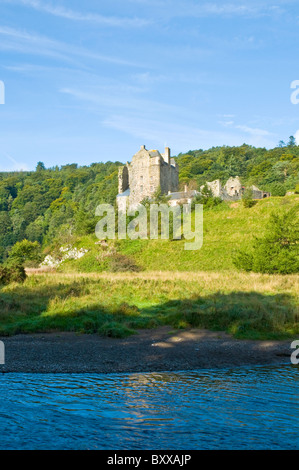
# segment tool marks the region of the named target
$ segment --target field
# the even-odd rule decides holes
[[[298,308],[299,275],[282,276],[278,275],[245,274],[236,272],[227,273],[200,272],[145,272],[141,273],[121,273],[117,274],[101,273],[80,274],[76,273],[48,273],[29,276],[24,284],[11,284],[0,290],[0,335],[10,335],[21,333],[64,331],[72,331],[80,333],[97,333],[101,335],[115,337],[125,337],[142,328],[152,328],[162,325],[170,325],[174,328],[182,328],[195,327],[226,331],[236,337],[254,339],[283,339],[295,337],[299,335]]]

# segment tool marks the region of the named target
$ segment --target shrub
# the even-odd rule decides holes
[[[130,258],[122,254],[116,253],[110,260],[110,271],[115,272],[140,272],[141,268]]]
[[[13,266],[0,266],[0,285],[6,285],[12,282],[24,282],[27,276],[24,267],[21,265],[15,265]]]
[[[246,189],[242,198],[243,206],[246,208],[250,208],[256,205],[257,201],[255,200],[253,200],[253,191],[249,189]]]
[[[281,183],[276,182],[276,183],[271,184],[270,189],[272,197],[273,196],[278,196],[282,197],[285,196],[286,192],[286,190],[285,186]]]
[[[205,184],[201,190],[200,194],[197,195],[193,200],[191,204],[191,206],[192,210],[193,210],[196,204],[200,204],[204,205],[205,208],[212,208],[217,206],[223,202],[221,198],[219,197],[214,197],[211,189]]]
[[[240,250],[233,255],[233,262],[235,266],[239,269],[249,272],[253,270],[253,252],[248,252]]]
[[[41,259],[40,250],[40,246],[38,242],[32,242],[25,239],[24,240],[15,244],[11,249],[9,253],[8,262],[11,266],[20,265],[26,263],[27,266],[34,267],[40,263]]]
[[[243,197],[243,206],[246,208],[250,208],[257,204],[257,201],[252,199],[244,199]]]

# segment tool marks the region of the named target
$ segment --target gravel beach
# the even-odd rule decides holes
[[[205,368],[219,368],[236,367],[244,365],[266,365],[282,363],[290,364],[291,351],[290,346],[292,341],[265,341],[237,340],[222,332],[213,332],[195,329],[173,331],[169,326],[153,330],[140,330],[137,334],[125,339],[104,338],[97,335],[80,335],[73,333],[55,333],[24,335],[1,338],[5,346],[5,365],[0,365],[0,373],[16,372],[29,373],[95,373],[150,372],[200,369]]]

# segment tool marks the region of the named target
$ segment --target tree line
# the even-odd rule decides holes
[[[122,163],[109,161],[105,163],[94,163],[88,166],[80,166],[72,164],[47,169],[42,162],[38,163],[35,172],[23,172],[0,173],[0,263],[6,260],[10,251],[15,244],[24,240],[36,242],[44,248],[66,242],[70,236],[93,233],[97,221],[94,214],[98,204],[105,203],[114,204],[118,189],[118,168]],[[182,186],[187,183],[190,188],[198,188],[208,181],[220,179],[224,184],[230,176],[239,176],[244,185],[254,184],[262,190],[271,192],[272,196],[284,196],[288,190],[299,192],[299,148],[296,144],[295,139],[291,136],[287,144],[281,141],[278,146],[272,149],[258,148],[244,144],[237,147],[224,146],[211,148],[207,150],[191,150],[175,157],[180,169],[180,182]]]

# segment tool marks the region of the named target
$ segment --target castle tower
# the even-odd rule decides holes
[[[170,158],[170,150],[167,146],[163,155],[157,150],[149,150],[143,145],[137,153],[132,157],[132,161],[125,166],[119,169],[119,193],[117,197],[117,201],[119,209],[128,206],[131,208],[136,208],[144,198],[152,198],[155,192],[160,188],[163,194],[168,194],[169,192],[178,191],[179,179],[179,170],[173,158]]]

